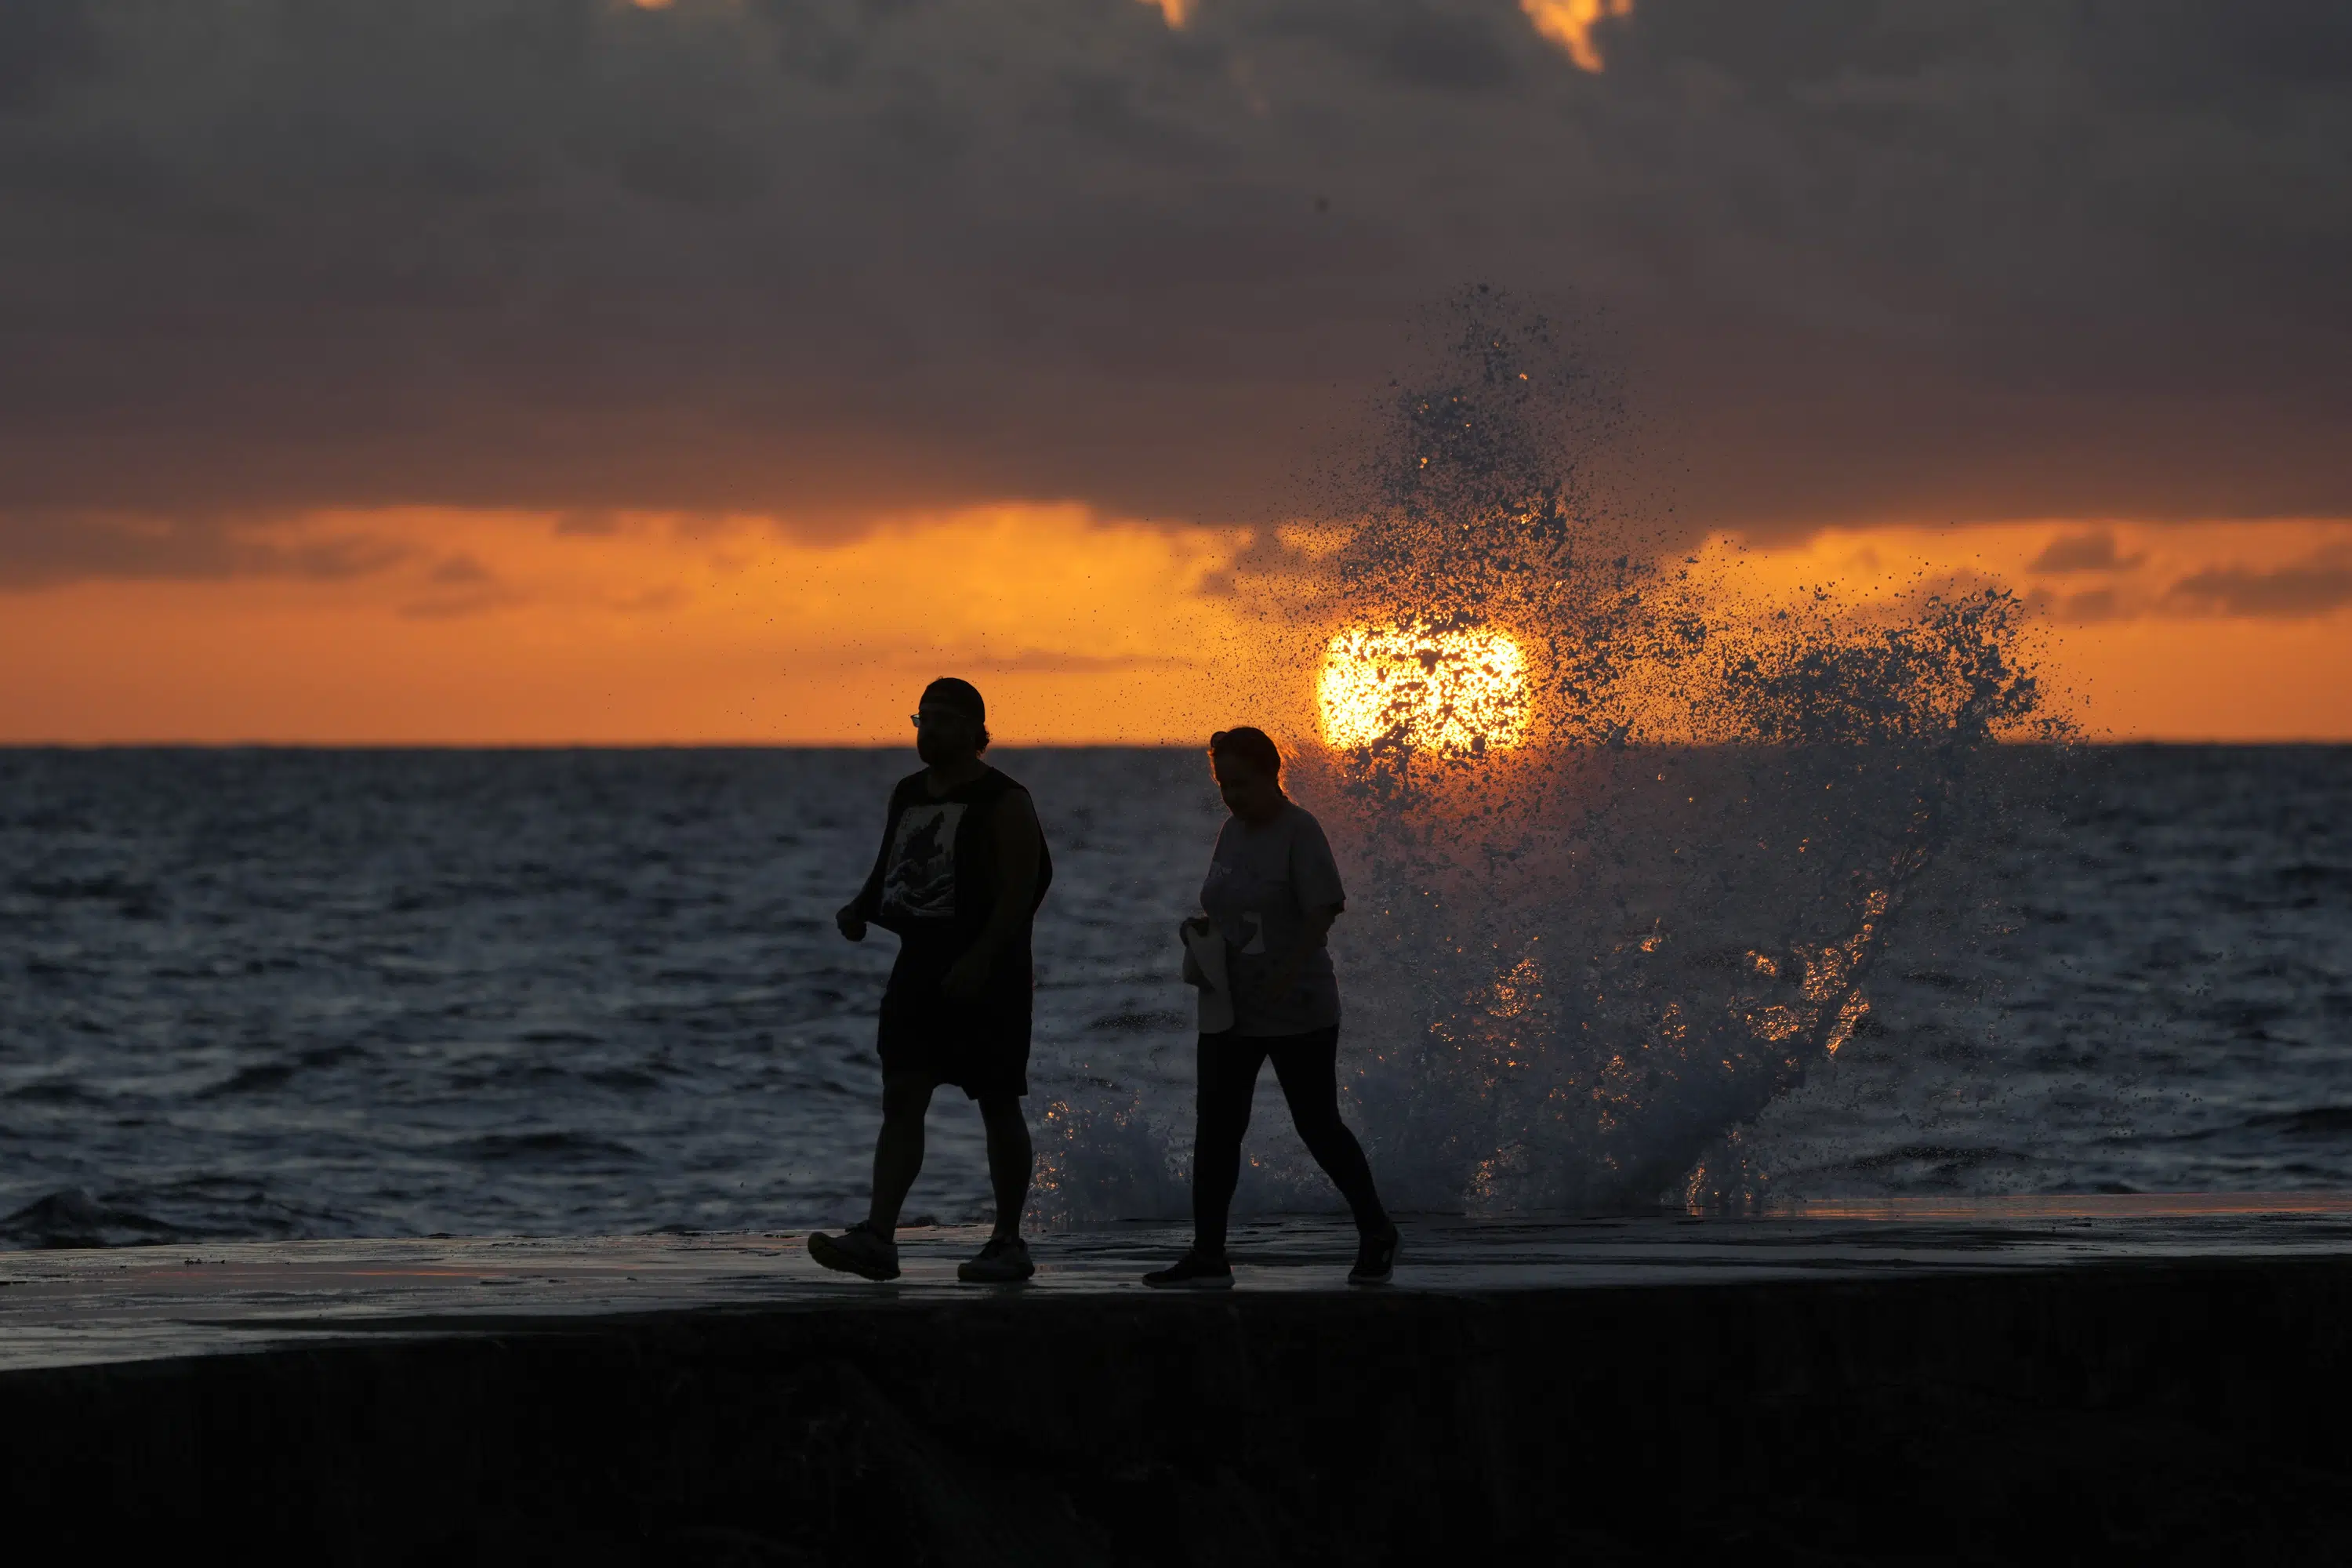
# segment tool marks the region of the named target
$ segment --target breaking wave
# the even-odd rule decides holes
[[[1985,750],[2004,741],[2063,737],[2033,672],[2033,629],[2021,602],[1995,583],[1926,584],[1904,598],[1849,604],[1823,588],[1790,595],[1759,582],[1737,551],[1688,535],[1611,481],[1627,425],[1614,389],[1542,321],[1480,290],[1460,300],[1448,353],[1397,396],[1367,458],[1328,482],[1322,514],[1257,551],[1241,584],[1277,702],[1269,725],[1292,739],[1294,791],[1322,816],[1352,873],[1351,906],[1333,938],[1349,989],[1342,1073],[1353,1073],[1351,1112],[1393,1205],[1438,1211],[1601,1210],[1659,1203],[1735,1209],[1762,1202],[1771,1173],[1743,1145],[1743,1127],[1869,1025],[1871,977],[1923,873],[1950,853]],[[1063,1222],[1182,1213],[1187,1125],[1152,1121],[1135,1096],[1094,1087],[1049,1107],[1044,1207]],[[1237,1203],[1243,1210],[1331,1207],[1323,1178],[1296,1152],[1253,1162]]]

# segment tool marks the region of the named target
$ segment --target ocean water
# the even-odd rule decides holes
[[[1549,780],[1549,797],[1586,790],[1572,826],[1479,858],[1391,829],[1412,814],[1339,773],[1302,771],[1298,792],[1333,824],[1355,895],[1339,934],[1349,1110],[1398,1207],[1458,1213],[1764,1205],[1813,1196],[2346,1188],[2352,1170],[2352,749],[2000,748],[1937,772],[1931,833],[1920,793],[1878,789],[1828,842],[1814,820],[1851,778],[1900,774],[1898,752],[1757,753],[1727,774],[1717,751],[1604,750],[1615,776]],[[877,1107],[872,1020],[893,939],[845,943],[829,917],[861,880],[900,754],[817,751],[0,751],[0,1209],[10,1245],[242,1237],[792,1229],[860,1214]],[[1192,903],[1221,811],[1195,752],[1106,749],[1002,753],[995,761],[1032,787],[1058,861],[1041,924],[1031,1108],[1045,1170],[1034,1214],[1044,1226],[1182,1214],[1192,1035],[1171,931]],[[977,1115],[945,1092],[909,1215],[965,1223],[988,1209]],[[1246,1213],[1339,1209],[1291,1136],[1267,1074],[1238,1205]]]

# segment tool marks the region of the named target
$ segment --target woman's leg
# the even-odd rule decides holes
[[[1371,1173],[1360,1145],[1340,1118],[1336,1096],[1337,1027],[1307,1036],[1286,1037],[1269,1051],[1298,1132],[1312,1156],[1331,1178],[1351,1209],[1358,1229],[1369,1236],[1385,1232],[1391,1224],[1377,1194]]]
[[[1248,1124],[1255,1081],[1265,1053],[1263,1042],[1227,1033],[1199,1036],[1195,1141],[1192,1180],[1195,1250],[1210,1257],[1222,1257],[1226,1242],[1228,1213],[1237,1182],[1241,1146]]]

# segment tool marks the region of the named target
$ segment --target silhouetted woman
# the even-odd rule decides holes
[[[1217,786],[1232,815],[1219,835],[1200,900],[1206,918],[1186,922],[1185,978],[1203,989],[1203,1032],[1199,1036],[1197,1123],[1192,1168],[1193,1246],[1182,1258],[1143,1279],[1157,1288],[1225,1289],[1233,1282],[1225,1250],[1227,1219],[1259,1068],[1271,1058],[1299,1135],[1350,1205],[1361,1241],[1349,1282],[1378,1285],[1390,1279],[1400,1237],[1380,1203],[1364,1152],[1339,1116],[1336,1066],[1340,1000],[1325,938],[1346,901],[1336,862],[1318,820],[1283,794],[1279,750],[1262,730],[1241,726],[1213,735],[1209,751]]]

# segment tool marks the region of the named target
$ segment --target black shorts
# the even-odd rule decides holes
[[[908,964],[903,951],[881,1005],[877,1036],[878,1052],[885,1075],[917,1072],[963,1089],[969,1097],[1027,1094],[1026,1068],[1030,1046],[1033,994],[1026,955],[1005,963],[1005,973],[977,1001],[967,1003],[948,998],[940,986],[945,968],[932,963]]]

